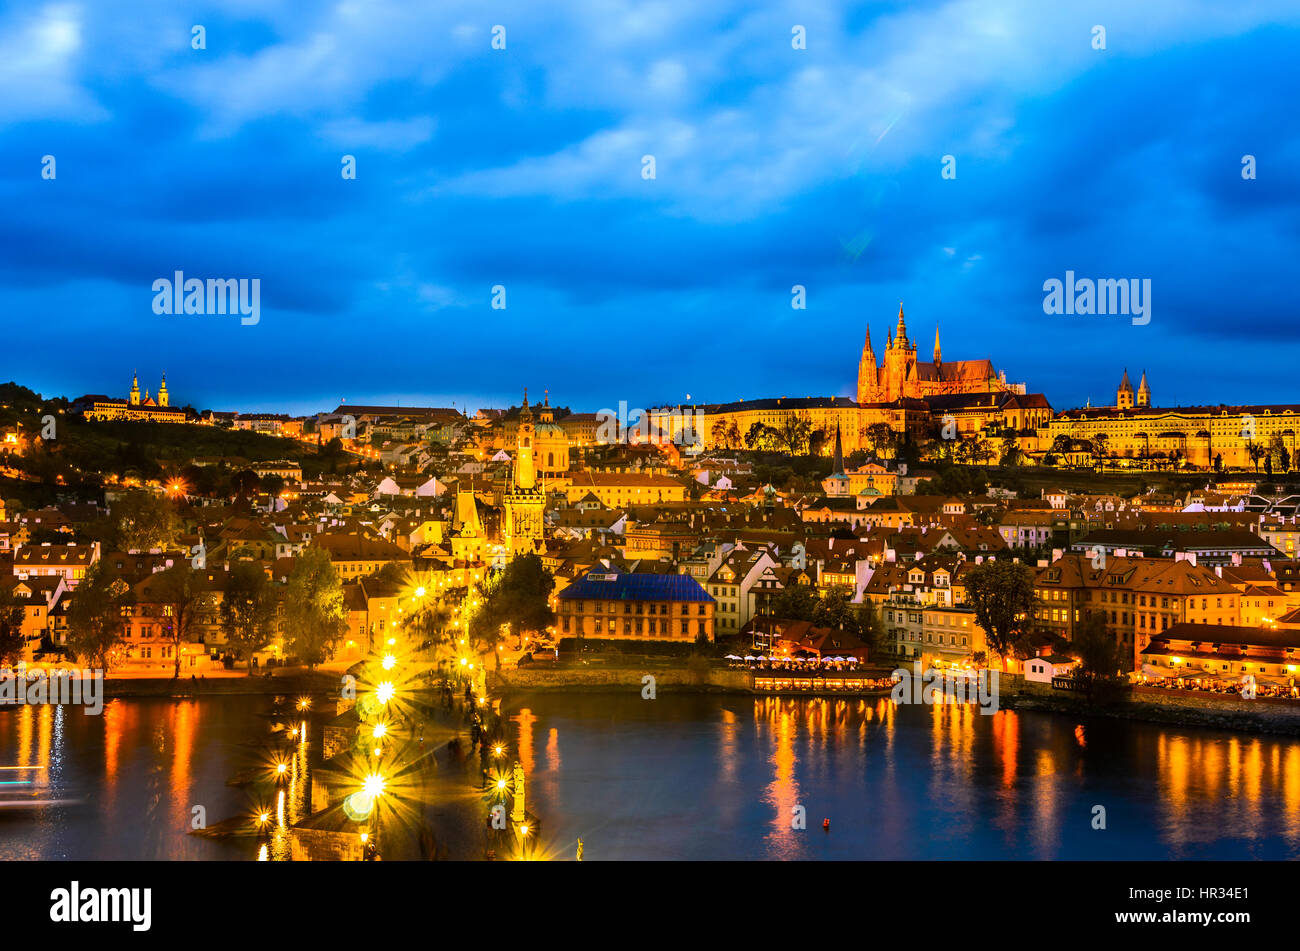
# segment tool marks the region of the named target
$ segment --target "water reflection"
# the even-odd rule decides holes
[[[548,735],[548,758],[565,758],[563,782],[552,777],[537,788],[536,803],[555,836],[584,839],[590,856],[606,858],[1197,858],[1244,857],[1295,858],[1300,847],[1300,740],[1199,731],[1193,734],[1148,724],[1100,720],[1082,723],[1048,715],[1005,710],[986,716],[974,704],[896,705],[890,700],[844,699],[662,697],[651,704],[632,697],[560,695],[533,698],[514,718],[522,757],[528,755],[533,733]],[[1107,830],[1093,829],[1093,806],[1107,806]],[[807,829],[791,828],[796,805],[805,808]],[[823,816],[832,819],[829,833],[821,829]]]
[[[1187,730],[1121,721],[1084,721],[1004,710],[990,716],[966,705],[898,706],[886,699],[839,698],[819,700],[668,695],[649,703],[636,696],[544,695],[505,709],[549,842],[566,858],[580,836],[589,858],[648,858],[1263,858],[1300,858],[1300,740]],[[0,837],[12,858],[224,858],[282,860],[289,856],[287,829],[310,810],[309,742],[280,743],[286,769],[282,785],[263,788],[272,826],[266,840],[209,840],[187,835],[195,806],[203,806],[209,823],[253,811],[254,802],[226,781],[271,747],[249,747],[268,702],[263,698],[111,701],[101,716],[85,717],[78,708],[24,707],[0,709],[0,765],[32,768],[59,798],[80,799],[82,804],[34,813],[0,812]],[[1092,829],[1095,805],[1106,806],[1107,830]],[[807,829],[792,829],[795,805],[805,809]]]
[[[170,859],[251,858],[254,850],[249,842],[209,840],[188,835],[198,805],[211,823],[243,810],[240,791],[227,786],[227,780],[242,768],[243,744],[258,727],[257,715],[266,705],[264,698],[231,697],[196,700],[114,700],[106,704],[100,716],[86,716],[81,708],[43,705],[0,708],[0,766],[41,767],[50,799],[71,800],[71,804],[36,811],[0,809],[0,832],[6,858],[43,859]]]

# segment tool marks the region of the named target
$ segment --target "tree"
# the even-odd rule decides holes
[[[1100,466],[1109,454],[1108,450],[1109,438],[1107,434],[1103,432],[1099,432],[1094,434],[1091,440],[1094,457],[1098,466]]]
[[[25,612],[22,600],[16,596],[16,587],[12,585],[5,585],[0,588],[0,666],[10,667],[23,659],[26,645],[26,637],[21,629]]]
[[[469,620],[468,629],[471,637],[496,656],[496,667],[500,667],[500,652],[501,628],[508,625],[514,635],[521,637],[528,632],[540,632],[554,623],[555,615],[549,604],[550,595],[555,585],[554,577],[543,565],[539,556],[533,553],[519,554],[509,562],[504,571],[485,586],[480,607]]]
[[[1071,673],[1071,678],[1088,705],[1110,700],[1124,689],[1124,678],[1122,673],[1126,666],[1124,653],[1108,631],[1104,614],[1091,612],[1075,631],[1072,643],[1073,650],[1080,661]]]
[[[1013,432],[1007,432],[1002,438],[1000,465],[1009,468],[1019,466],[1023,458],[1023,453],[1018,444],[1017,438]]]
[[[878,458],[885,459],[890,457],[895,453],[897,442],[896,435],[891,427],[885,423],[875,423],[866,427],[861,434]]]
[[[1285,444],[1282,433],[1275,433],[1272,438],[1268,449],[1269,455],[1269,466],[1267,471],[1270,476],[1276,471],[1284,473],[1290,470],[1291,455]]]
[[[123,641],[123,625],[121,611],[129,587],[109,570],[102,559],[92,565],[71,595],[68,611],[68,626],[67,645],[69,652],[94,668],[109,670],[116,647]]]
[[[347,627],[347,612],[341,583],[326,551],[322,548],[309,546],[297,558],[286,584],[284,617],[286,639],[291,646],[292,653],[312,668],[324,659],[326,648],[345,632]]]
[[[206,579],[203,572],[195,570],[187,559],[182,559],[158,575],[154,596],[159,598],[164,607],[166,621],[164,631],[172,646],[174,661],[173,679],[179,678],[181,661],[181,646],[190,642],[192,633],[199,617],[209,605],[211,594],[205,583]]]
[[[779,449],[781,442],[779,432],[766,424],[756,421],[749,429],[744,438],[745,446],[752,450],[774,451]]]
[[[790,620],[811,620],[817,608],[819,600],[815,590],[809,585],[795,583],[786,587],[768,602],[768,614],[773,617]]]
[[[273,635],[276,603],[273,589],[263,569],[256,562],[237,562],[232,569],[221,608],[223,623],[231,650],[237,658],[246,662],[250,671],[252,655],[270,640]]]
[[[174,542],[181,528],[172,504],[164,497],[142,490],[132,490],[112,505],[115,522],[116,545],[124,551],[145,551],[164,547]]]
[[[1252,462],[1255,472],[1258,473],[1258,468],[1259,460],[1265,455],[1266,449],[1254,441],[1250,441],[1247,445],[1246,450],[1248,455]]]
[[[810,418],[805,414],[786,414],[776,432],[776,440],[790,455],[801,455],[808,453],[808,446],[812,428]]]
[[[992,560],[971,568],[965,575],[966,601],[974,610],[976,623],[984,630],[990,651],[999,655],[1005,669],[1005,659],[1024,637],[1031,627],[1034,602],[1033,574],[1027,566],[1010,561]]]

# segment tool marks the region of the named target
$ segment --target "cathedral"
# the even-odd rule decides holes
[[[978,394],[1008,392],[1024,393],[1024,385],[1008,384],[1004,374],[997,373],[989,359],[944,362],[941,356],[939,335],[936,329],[932,362],[918,362],[916,343],[908,337],[901,302],[895,331],[887,331],[886,348],[882,364],[878,366],[868,330],[859,365],[856,402],[860,405],[891,403],[900,399],[924,399],[932,396],[956,394]]]

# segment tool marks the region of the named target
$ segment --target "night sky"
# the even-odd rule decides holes
[[[553,402],[580,410],[766,396],[851,395],[866,326],[880,355],[901,299],[924,360],[939,325],[946,359],[987,358],[1060,408],[1112,401],[1122,370],[1149,374],[1155,403],[1300,402],[1296,263],[1300,258],[1300,4],[1288,2],[971,2],[751,4],[700,0],[493,3],[393,0],[329,3],[139,1],[0,4],[0,301],[6,327],[0,374],[49,395],[126,394],[133,368],[152,391],[165,370],[173,401],[203,408],[316,412],[346,401],[501,406],[550,387]],[[243,327],[236,316],[156,316],[151,284],[179,269],[189,277],[261,279],[261,322]],[[1078,276],[1152,280],[1152,320],[1043,314],[1044,280]],[[794,284],[807,287],[807,310],[790,308]],[[342,155],[356,156],[356,180],[340,176]],[[806,27],[806,50],[791,49],[793,26]],[[205,27],[206,50],[191,49],[193,25]],[[1245,154],[1256,156],[1257,179],[1242,179]],[[495,24],[506,27],[506,50],[491,48]],[[42,156],[55,156],[56,179],[42,179]],[[491,309],[496,284],[506,287],[506,310]],[[941,176],[943,155],[955,157],[956,179]],[[655,156],[656,178],[642,178],[645,154]],[[1106,50],[1094,49],[1093,26],[1104,26]]]

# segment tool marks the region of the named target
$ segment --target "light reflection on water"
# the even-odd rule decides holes
[[[21,706],[0,708],[0,765],[45,766],[49,798],[80,800],[77,804],[35,811],[0,809],[0,834],[6,859],[252,859],[258,847],[254,839],[214,840],[188,835],[196,808],[202,806],[208,824],[251,811],[248,793],[227,785],[227,780],[257,760],[249,741],[260,739],[266,723],[257,715],[270,707],[268,697],[224,697],[220,698],[115,700],[107,702],[101,715],[85,716],[81,707]],[[283,821],[291,824],[302,812],[306,752],[302,750],[292,758]],[[271,858],[287,857],[287,839],[271,842]]]
[[[797,699],[671,696],[645,701],[630,695],[538,695],[510,705],[521,762],[534,764],[531,793],[553,853],[569,859],[580,837],[588,859],[993,858],[1031,859],[1292,858],[1300,857],[1300,740],[1183,729],[1123,721],[1092,720],[1085,723],[1047,714],[1005,711],[989,716],[968,705],[899,706],[880,698]],[[1093,830],[1093,807],[1106,809],[1106,830]],[[806,829],[791,828],[796,805],[805,809]],[[536,737],[546,737],[546,757],[536,756]],[[563,770],[548,767],[563,758]]]
[[[846,698],[818,700],[667,695],[648,702],[633,695],[540,695],[507,707],[519,757],[530,778],[530,808],[543,819],[546,855],[570,859],[581,836],[587,858],[1300,858],[1300,740],[1184,729],[1121,721],[1077,722],[1064,717],[1007,711],[986,717],[970,706],[896,707],[890,701]],[[80,709],[43,706],[0,709],[0,765],[42,766],[52,797],[82,799],[80,805],[29,813],[0,810],[0,834],[6,858],[287,859],[288,827],[308,811],[307,745],[298,743],[286,757],[286,781],[260,804],[226,781],[267,754],[257,744],[267,697],[110,701],[102,716],[86,717]],[[210,840],[187,835],[195,805],[204,806],[209,824],[263,806],[273,818],[264,852],[256,839]],[[1107,830],[1091,829],[1095,805],[1106,807]],[[804,807],[807,829],[791,829],[794,806]]]

